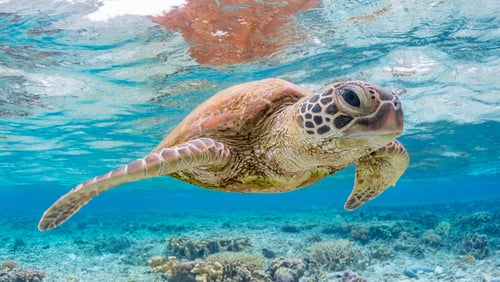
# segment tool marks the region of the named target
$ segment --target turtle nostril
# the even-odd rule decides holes
[[[401,106],[401,103],[397,100],[393,102],[393,105],[396,110],[399,110]]]

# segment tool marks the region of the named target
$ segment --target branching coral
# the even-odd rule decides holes
[[[341,239],[337,240],[316,243],[312,244],[310,249],[309,256],[310,261],[313,266],[320,269],[325,269],[329,271],[338,271],[346,269],[344,268],[363,269],[366,267],[367,259],[358,246],[348,240]]]
[[[234,278],[240,276],[244,276],[248,278],[252,277],[254,272],[258,270],[262,270],[264,265],[264,260],[261,256],[252,254],[244,253],[238,253],[226,252],[224,253],[214,254],[207,257],[207,263],[218,263],[222,265],[224,270],[224,281],[230,278]]]

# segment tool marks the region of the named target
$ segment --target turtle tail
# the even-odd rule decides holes
[[[80,184],[61,197],[50,207],[44,213],[39,223],[38,228],[42,231],[51,229],[58,226],[67,220],[78,211],[93,198],[106,191],[112,188],[122,184],[152,177],[169,174],[189,168],[194,167],[210,165],[224,165],[227,161],[230,155],[229,150],[221,143],[208,138],[199,138],[171,148],[165,148],[149,154],[145,157],[134,161],[117,169],[96,177]]]

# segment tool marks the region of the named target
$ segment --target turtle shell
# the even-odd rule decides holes
[[[303,97],[310,95],[309,91],[282,79],[271,78],[237,85],[226,89],[219,92],[194,109],[157,147],[153,151],[174,146],[199,137],[209,137],[226,144],[236,146],[247,142],[261,134],[265,124],[273,114],[278,112],[284,107],[295,103]]]

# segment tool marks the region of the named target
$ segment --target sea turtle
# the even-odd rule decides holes
[[[331,84],[314,93],[281,79],[271,78],[237,85],[221,91],[200,105],[192,112],[148,155],[110,172],[80,184],[56,201],[43,215],[39,224],[39,230],[51,229],[63,223],[94,197],[109,189],[124,183],[162,175],[168,175],[199,186],[220,191],[270,193],[291,191],[311,184],[356,162],[355,186],[345,205],[345,209],[353,210],[377,196],[389,186],[395,184],[408,165],[409,158],[403,146],[393,138],[401,135],[403,127],[403,114],[401,104],[396,95],[378,86],[360,81],[344,81]]]

